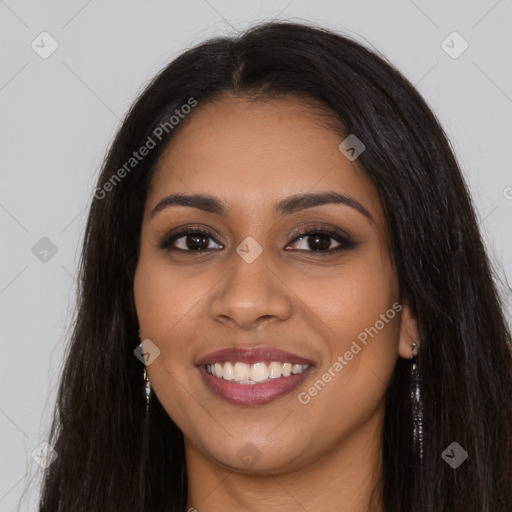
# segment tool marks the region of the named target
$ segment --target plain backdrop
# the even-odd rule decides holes
[[[41,469],[31,456],[47,434],[75,302],[75,276],[87,210],[104,155],[129,106],[147,82],[183,50],[213,35],[232,34],[259,21],[274,19],[316,22],[352,37],[384,55],[419,89],[445,128],[469,185],[479,215],[481,228],[494,263],[510,320],[512,309],[505,285],[512,277],[512,188],[510,128],[512,121],[512,0],[401,0],[393,1],[231,0],[149,1],[93,0],[43,1],[0,0],[0,126],[1,162],[0,221],[2,246],[0,272],[1,357],[0,416],[0,512],[35,510]]]

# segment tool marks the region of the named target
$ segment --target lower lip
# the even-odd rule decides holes
[[[269,403],[288,394],[298,387],[308,376],[313,369],[313,365],[310,366],[300,374],[293,374],[287,377],[276,378],[266,382],[255,384],[241,384],[216,377],[208,373],[204,365],[198,367],[204,382],[213,393],[227,402],[232,404],[241,405],[260,405]]]

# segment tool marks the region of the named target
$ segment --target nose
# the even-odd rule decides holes
[[[210,308],[210,312],[215,321],[228,325],[232,325],[245,330],[253,329],[269,322],[286,320],[292,315],[293,307],[291,298],[293,294],[276,271],[272,270],[269,266],[264,251],[255,261],[248,263],[237,254],[233,255],[234,261],[232,267],[215,291]]]

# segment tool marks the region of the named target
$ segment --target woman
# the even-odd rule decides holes
[[[260,510],[509,512],[512,508],[512,447],[510,434],[512,377],[510,337],[467,189],[443,131],[419,94],[391,65],[356,42],[322,29],[291,23],[267,23],[234,38],[213,39],[182,54],[156,77],[130,110],[108,154],[92,202],[84,244],[78,313],[62,379],[50,442],[59,455],[47,469],[39,511],[175,511]]]

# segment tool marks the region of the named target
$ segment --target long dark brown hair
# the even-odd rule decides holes
[[[164,131],[156,146],[132,168],[125,165],[161,124],[192,99],[200,105],[227,92],[254,98],[298,95],[319,101],[339,120],[346,134],[355,134],[367,146],[357,161],[379,192],[389,228],[391,248],[398,275],[402,303],[407,303],[418,317],[421,347],[417,359],[424,412],[424,462],[420,464],[412,439],[410,361],[399,358],[386,395],[385,423],[382,435],[384,468],[382,482],[385,512],[510,512],[512,508],[512,364],[510,334],[467,188],[446,137],[434,115],[412,85],[387,61],[353,40],[311,25],[284,22],[259,25],[235,37],[214,38],[181,54],[156,76],[130,109],[106,157],[88,217],[81,262],[77,310],[48,442],[55,448],[59,457],[45,470],[39,512],[131,512],[184,511],[188,497],[183,435],[153,394],[149,415],[146,421],[142,363],[133,355],[138,343],[138,323],[133,300],[133,280],[138,258],[142,217],[148,186],[160,155],[184,121]],[[441,455],[455,441],[469,454],[467,460],[454,470]]]

